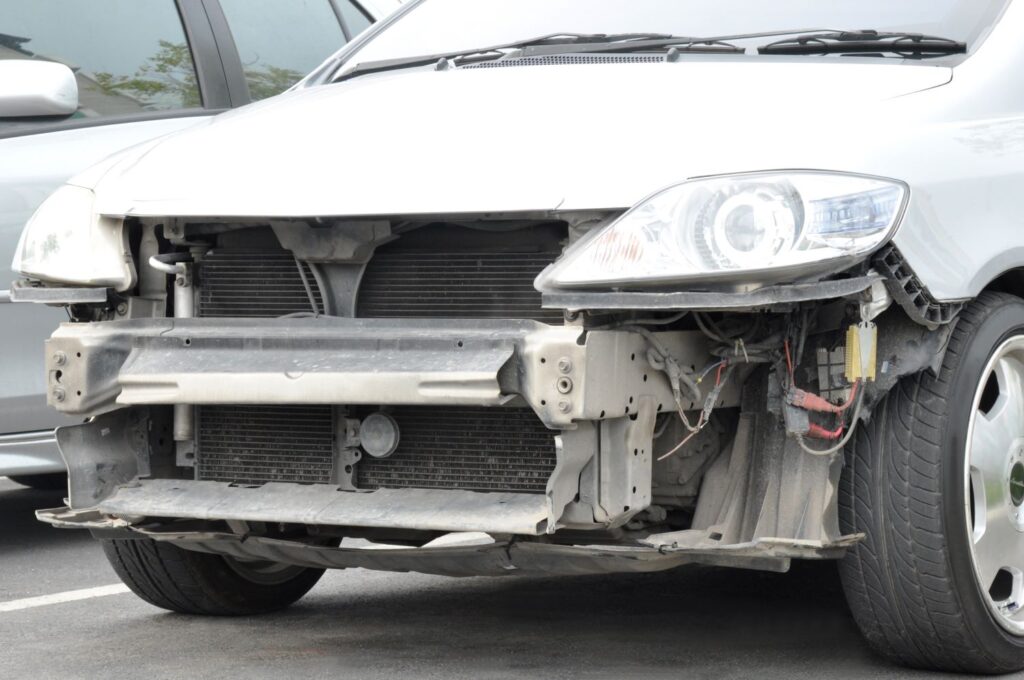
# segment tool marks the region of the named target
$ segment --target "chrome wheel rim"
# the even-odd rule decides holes
[[[1002,343],[986,365],[974,397],[967,436],[964,495],[968,534],[975,576],[991,613],[1001,626],[1014,635],[1024,636],[1024,336],[1016,336]]]

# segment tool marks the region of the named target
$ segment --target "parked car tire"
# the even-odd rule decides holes
[[[260,614],[285,608],[304,596],[323,575],[324,570],[301,567],[271,562],[253,562],[183,549],[167,543],[150,539],[106,539],[101,541],[105,554],[120,578],[135,594],[151,604],[171,611],[188,614],[232,616]]]
[[[51,474],[20,475],[8,477],[13,481],[21,485],[29,487],[34,489],[48,491],[67,490],[67,475],[64,473],[53,473]]]
[[[903,380],[876,409],[848,449],[838,502],[843,533],[864,533],[867,537],[841,563],[842,580],[852,613],[870,645],[883,656],[907,666],[974,673],[1002,673],[1024,669],[1024,586],[1024,403],[1024,300],[1007,294],[985,293],[966,307],[953,330],[939,375],[927,371]]]

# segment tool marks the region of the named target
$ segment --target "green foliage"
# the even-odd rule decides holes
[[[264,99],[282,92],[302,78],[302,74],[293,70],[267,65],[265,71],[249,67],[245,67],[245,74],[251,96],[254,101]]]
[[[201,102],[196,75],[189,49],[186,44],[160,40],[160,50],[131,76],[115,76],[109,73],[94,73],[93,78],[103,92],[131,97],[148,108],[159,109],[200,107]],[[245,75],[252,99],[259,100],[281,93],[300,79],[303,74],[290,69],[266,65],[262,68],[245,66]]]
[[[160,50],[137,70],[133,76],[115,76],[109,73],[95,73],[93,78],[105,93],[127,95],[148,107],[158,109],[200,107],[201,103],[196,75],[189,49],[186,44],[160,40]]]

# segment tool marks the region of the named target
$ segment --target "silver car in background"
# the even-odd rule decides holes
[[[0,10],[0,262],[10,261],[25,221],[52,191],[72,176],[117,151],[184,128],[218,112],[281,93],[373,22],[399,6],[398,0],[145,0],[97,0],[87,3],[62,0],[6,3]],[[31,486],[48,488],[64,486],[64,468],[53,433],[55,426],[79,422],[47,408],[41,342],[68,316],[64,310],[11,304],[6,292],[0,294],[0,461],[0,475]]]
[[[89,421],[57,430],[70,471],[69,506],[38,513],[52,525],[92,529],[121,578],[143,599],[166,609],[197,614],[252,614],[287,606],[308,591],[326,568],[360,567],[457,575],[638,572],[698,563],[783,571],[796,559],[838,559],[852,613],[872,648],[895,662],[926,668],[989,673],[1024,669],[1024,133],[1024,0],[692,0],[419,0],[365,33],[286,95],[225,114],[121,155],[72,179],[33,214],[15,259],[15,298],[68,303],[72,317],[46,342],[48,401],[62,413]]]

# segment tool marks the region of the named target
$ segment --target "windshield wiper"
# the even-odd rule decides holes
[[[338,82],[366,74],[448,62],[458,65],[498,59],[513,54],[518,57],[571,53],[602,52],[631,52],[676,49],[676,51],[725,53],[742,53],[743,49],[719,40],[657,33],[582,34],[578,33],[556,33],[529,39],[474,49],[359,63],[350,70],[335,77],[332,82]]]
[[[966,43],[940,37],[917,33],[883,32],[872,30],[852,31],[801,35],[758,47],[759,54],[782,55],[861,54],[892,53],[916,58],[966,53],[967,49]]]

